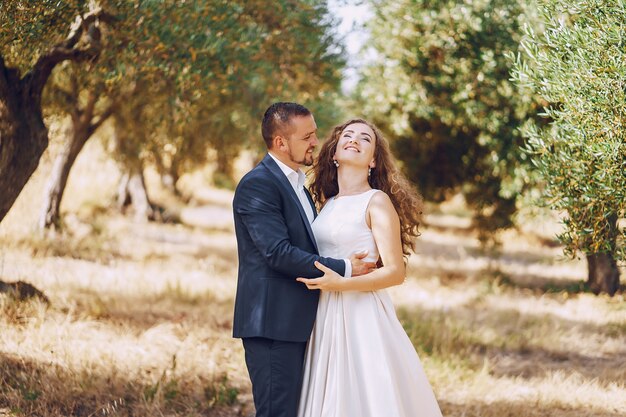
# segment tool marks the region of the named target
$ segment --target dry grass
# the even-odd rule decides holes
[[[0,403],[19,415],[90,415],[112,406],[115,415],[208,415],[238,415],[237,395],[244,377],[238,364],[239,346],[229,336],[229,321],[234,283],[230,274],[233,259],[211,249],[215,244],[234,252],[234,241],[230,235],[214,236],[206,242],[204,236],[179,226],[138,225],[115,219],[127,227],[111,226],[120,241],[111,237],[110,244],[101,248],[105,262],[62,256],[35,255],[21,247],[4,250],[3,276],[30,281],[50,297],[50,308],[36,300],[20,304],[7,296],[0,298],[0,332],[3,336],[0,345]],[[105,254],[109,247],[126,254],[123,258]],[[145,245],[139,252],[131,249],[140,241]]]
[[[36,299],[20,302],[0,294],[0,416],[175,416],[248,416],[253,408],[240,342],[230,338],[232,306],[236,280],[235,238],[220,218],[218,229],[201,229],[180,225],[137,224],[106,209],[117,175],[114,164],[103,156],[99,144],[91,143],[80,158],[71,179],[66,205],[69,234],[43,237],[32,231],[37,217],[42,186],[51,161],[48,155],[5,222],[0,225],[0,278],[10,281],[23,280],[34,284],[50,298],[50,306]],[[560,248],[540,245],[534,235],[505,233],[500,253],[483,253],[458,211],[451,215],[432,216],[420,242],[419,253],[411,258],[409,277],[403,286],[390,289],[400,316],[419,353],[445,416],[517,417],[521,416],[616,417],[626,414],[626,305],[623,294],[611,299],[578,291],[586,270],[583,263],[560,260]],[[224,193],[215,196],[214,208],[223,204]],[[199,199],[211,200],[211,192]]]

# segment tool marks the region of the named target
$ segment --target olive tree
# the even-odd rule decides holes
[[[4,218],[28,180],[37,167],[41,156],[48,145],[48,131],[43,119],[42,108],[42,96],[44,88],[54,68],[64,61],[82,62],[96,60],[101,50],[101,25],[113,20],[110,14],[93,2],[87,7],[80,1],[57,2],[26,2],[10,0],[0,3],[0,114],[0,209],[0,221]]]
[[[519,197],[532,185],[532,173],[528,169],[528,157],[521,150],[523,139],[519,129],[528,119],[536,117],[539,107],[533,96],[522,93],[510,79],[511,63],[504,54],[518,49],[524,23],[532,19],[532,13],[524,0],[399,0],[372,0],[375,17],[370,24],[373,48],[378,58],[365,68],[358,89],[357,103],[364,108],[366,116],[371,117],[388,132],[394,148],[410,179],[416,183],[427,200],[439,202],[458,192],[462,193],[474,214],[474,222],[484,239],[489,239],[496,230],[512,226],[514,214],[520,203]]]
[[[566,253],[572,256],[579,252],[585,253],[588,263],[588,283],[593,292],[605,292],[612,295],[619,289],[619,271],[617,262],[626,259],[626,233],[618,221],[626,216],[626,40],[624,30],[626,19],[626,3],[622,0],[540,0],[538,4],[544,27],[541,32],[528,27],[522,43],[522,53],[516,57],[516,66],[513,75],[517,82],[546,101],[545,116],[551,119],[551,123],[543,128],[531,123],[524,132],[528,138],[527,151],[544,184],[543,200],[546,205],[567,214],[564,222],[565,230],[559,237],[564,244]]]

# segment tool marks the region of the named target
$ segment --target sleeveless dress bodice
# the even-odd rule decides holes
[[[441,412],[416,352],[397,317],[391,299],[385,290],[365,292],[355,291],[333,292],[321,291],[316,319],[305,357],[303,382],[298,417],[441,417]],[[312,225],[320,255],[335,258],[348,258],[355,252],[365,249],[369,251],[366,260],[377,261],[379,254],[374,237],[366,221],[367,208],[372,197],[378,190],[371,190],[361,194],[329,199]]]
[[[329,199],[321,213],[313,223],[312,227],[320,255],[326,257],[332,257],[338,259],[349,258],[357,250],[369,250],[368,255],[365,260],[370,261],[376,261],[379,256],[378,250],[371,231],[367,225],[366,214],[370,199],[377,190],[370,190],[361,194]]]

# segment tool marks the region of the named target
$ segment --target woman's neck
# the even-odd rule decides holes
[[[338,168],[338,192],[337,196],[342,196],[358,194],[370,190],[371,186],[369,185],[367,171],[360,167],[342,166]]]

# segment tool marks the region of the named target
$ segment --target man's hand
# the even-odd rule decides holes
[[[364,250],[359,252],[355,252],[349,259],[351,263],[352,267],[352,276],[364,275],[376,269],[376,262],[366,262],[361,259],[365,258],[368,254],[368,250]]]
[[[311,290],[336,291],[341,291],[344,289],[342,283],[345,284],[346,279],[341,276],[331,269],[316,261],[315,266],[325,274],[321,277],[317,278],[304,278],[300,277],[295,280],[306,284],[307,288]]]

